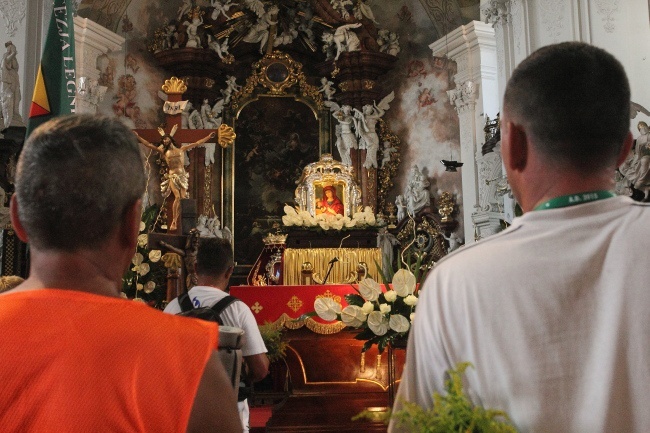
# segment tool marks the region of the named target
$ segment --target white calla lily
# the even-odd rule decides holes
[[[346,326],[355,327],[359,327],[366,321],[366,316],[362,310],[360,306],[349,305],[342,309],[341,316],[341,320]]]
[[[341,314],[342,308],[341,304],[331,298],[323,297],[315,300],[314,308],[319,317],[327,321],[331,321],[336,320],[338,315]]]
[[[409,320],[405,317],[399,314],[395,314],[390,316],[389,322],[389,326],[393,331],[403,333],[401,332],[406,332],[410,329],[410,325]]]
[[[359,291],[362,297],[367,301],[373,302],[377,300],[382,291],[380,285],[375,281],[371,278],[366,278],[359,283]]]
[[[402,297],[406,297],[414,292],[416,285],[416,281],[415,277],[412,272],[405,269],[399,269],[395,274],[392,280],[392,284],[393,288],[397,294]]]
[[[385,315],[378,311],[372,311],[368,316],[367,320],[368,326],[374,334],[380,336],[384,335],[388,332],[389,328],[389,320]]]

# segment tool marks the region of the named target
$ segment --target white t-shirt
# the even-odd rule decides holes
[[[444,372],[461,361],[469,361],[475,366],[466,371],[466,389],[475,404],[506,411],[520,432],[650,432],[650,266],[647,259],[650,248],[650,207],[623,196],[569,207],[529,212],[515,220],[507,230],[449,255],[436,266],[424,283],[408,345],[405,369],[397,395],[395,409],[401,409],[400,398],[431,408],[433,392],[443,392]],[[392,423],[388,431],[399,431]]]
[[[268,352],[266,348],[255,319],[249,307],[241,301],[234,301],[221,312],[220,317],[224,325],[236,327],[243,329],[244,333],[241,350],[244,357]],[[188,293],[192,301],[195,308],[204,307],[211,307],[229,294],[217,288],[206,286],[195,286],[190,289]],[[247,400],[238,402],[238,407],[243,427],[245,433],[249,432],[249,409]],[[182,312],[177,298],[169,303],[164,310],[165,313],[176,314]]]
[[[238,327],[244,330],[242,349],[242,356],[250,356],[267,352],[256,321],[249,307],[241,301],[235,301],[225,308],[220,315],[223,324],[229,326]],[[188,292],[195,308],[202,307],[211,307],[229,294],[217,288],[206,286],[196,286],[191,288]],[[173,299],[164,310],[165,313],[176,314],[182,312],[177,299]]]

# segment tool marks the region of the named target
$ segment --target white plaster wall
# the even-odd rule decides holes
[[[573,40],[587,42],[605,49],[615,55],[625,67],[629,77],[632,91],[632,100],[650,109],[650,88],[648,82],[650,75],[650,2],[646,0],[508,0],[510,14],[506,22],[501,21],[495,26],[496,30],[499,73],[499,98],[502,99],[507,79],[516,65],[538,48],[554,43]],[[636,125],[640,119],[650,123],[650,117],[640,114],[631,121],[631,130],[637,135]],[[488,6],[490,0],[482,0],[482,10]]]

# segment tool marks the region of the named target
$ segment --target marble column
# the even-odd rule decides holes
[[[451,102],[455,107],[459,117],[461,154],[460,159],[464,164],[460,170],[462,177],[462,186],[463,220],[466,236],[465,242],[470,244],[474,241],[471,235],[474,224],[472,216],[480,207],[479,184],[486,181],[480,178],[479,168],[476,160],[476,156],[485,140],[484,130],[485,116],[495,118],[499,110],[496,47],[494,28],[489,24],[477,21],[473,21],[454,30],[429,46],[435,57],[448,57],[457,63],[457,72],[454,77],[456,88],[447,92]]]

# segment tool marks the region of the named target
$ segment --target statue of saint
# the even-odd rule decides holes
[[[18,62],[16,58],[17,54],[16,48],[10,40],[4,44],[7,50],[3,56],[0,71],[0,89],[2,112],[4,123],[2,129],[8,128],[12,123],[16,126],[23,126],[22,120],[19,111],[21,96],[18,71],[19,67]]]
[[[168,167],[161,184],[161,191],[165,199],[170,193],[174,195],[174,200],[172,208],[172,220],[169,228],[172,231],[176,230],[180,215],[180,200],[187,197],[187,192],[189,185],[189,177],[184,165],[184,152],[192,149],[208,141],[216,136],[214,132],[203,138],[193,143],[177,146],[173,138],[178,125],[175,125],[169,134],[165,134],[161,127],[158,130],[162,137],[160,145],[155,146],[134,132],[139,141],[147,147],[160,153]]]

